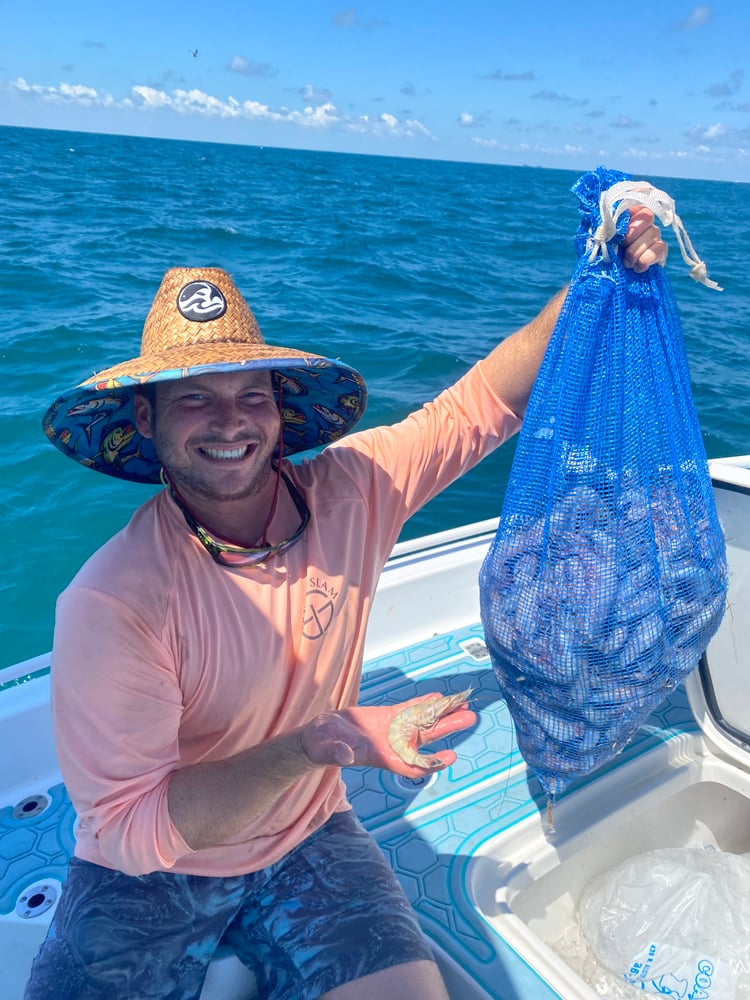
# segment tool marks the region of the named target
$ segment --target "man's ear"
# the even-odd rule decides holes
[[[145,438],[151,438],[153,433],[153,410],[152,405],[148,398],[142,393],[135,391],[133,404],[136,427],[139,433]]]

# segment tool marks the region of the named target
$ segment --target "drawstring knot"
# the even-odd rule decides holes
[[[626,181],[615,183],[601,193],[599,202],[601,222],[594,234],[588,239],[586,249],[592,263],[599,257],[606,262],[611,260],[607,244],[615,235],[618,221],[622,213],[633,207],[644,206],[650,210],[663,226],[672,227],[675,233],[683,260],[688,265],[690,276],[701,284],[719,291],[723,290],[716,282],[708,278],[706,264],[698,256],[679,216],[675,210],[674,200],[664,192],[643,181]]]

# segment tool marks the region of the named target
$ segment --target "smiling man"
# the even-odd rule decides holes
[[[260,538],[266,528],[267,512],[271,512],[275,481],[271,460],[279,444],[281,418],[269,371],[252,371],[190,377],[153,386],[153,393],[136,392],[134,403],[136,425],[142,436],[152,441],[170,485],[199,521],[210,521],[220,535],[248,545]]]
[[[439,1000],[447,995],[427,941],[384,856],[351,812],[340,770],[343,765],[385,768],[412,778],[426,771],[401,759],[388,742],[389,725],[403,706],[357,706],[367,618],[380,573],[407,517],[516,431],[563,298],[559,294],[531,323],[506,340],[451,387],[398,424],[347,435],[365,409],[363,378],[340,361],[265,343],[248,306],[224,270],[201,268],[167,271],[145,323],[140,356],[106,370],[60,397],[44,416],[45,433],[63,452],[88,467],[126,480],[166,484],[84,565],[58,601],[52,664],[53,714],[60,767],[78,816],[75,855],[48,938],[34,963],[26,998],[198,998],[208,965],[220,942],[230,946],[255,975],[260,996],[272,1000],[368,1000],[390,995]],[[625,262],[641,271],[667,255],[649,212],[633,212],[625,244]],[[464,706],[441,718],[427,735],[431,741],[471,726],[476,716]],[[431,766],[446,767],[456,756],[445,748],[431,757]],[[315,455],[293,464],[286,457],[316,447]]]

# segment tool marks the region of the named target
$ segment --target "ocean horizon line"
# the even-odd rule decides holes
[[[58,133],[108,138],[115,138],[252,149],[262,151],[266,149],[290,153],[303,153],[404,162],[420,162],[440,164],[454,164],[468,167],[542,171],[559,174],[579,175],[603,165],[610,169],[620,169],[616,163],[592,163],[587,166],[573,167],[547,166],[542,164],[463,159],[451,157],[365,152],[303,146],[289,146],[270,143],[240,142],[230,139],[168,136],[148,133],[125,131],[104,131],[81,128],[76,129],[0,123],[0,128],[17,129],[47,133]],[[732,180],[645,171],[641,176],[655,180],[662,179],[672,181],[693,181],[712,184],[750,184],[750,180]],[[632,171],[622,170],[627,174],[637,179]]]

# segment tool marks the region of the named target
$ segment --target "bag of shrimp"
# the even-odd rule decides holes
[[[660,266],[639,275],[621,263],[620,246],[627,227],[627,208],[644,203],[665,226],[672,225],[691,275],[714,289],[667,194],[602,167],[581,177],[572,189],[580,201],[581,222],[575,241],[579,259],[531,396],[519,438],[497,532],[479,573],[481,615],[491,661],[514,722],[519,749],[552,802],[572,782],[606,763],[625,746],[646,718],[698,663],[723,616],[726,601],[727,569],[724,539],[716,512],[705,451],[692,395],[682,328],[672,290]]]

